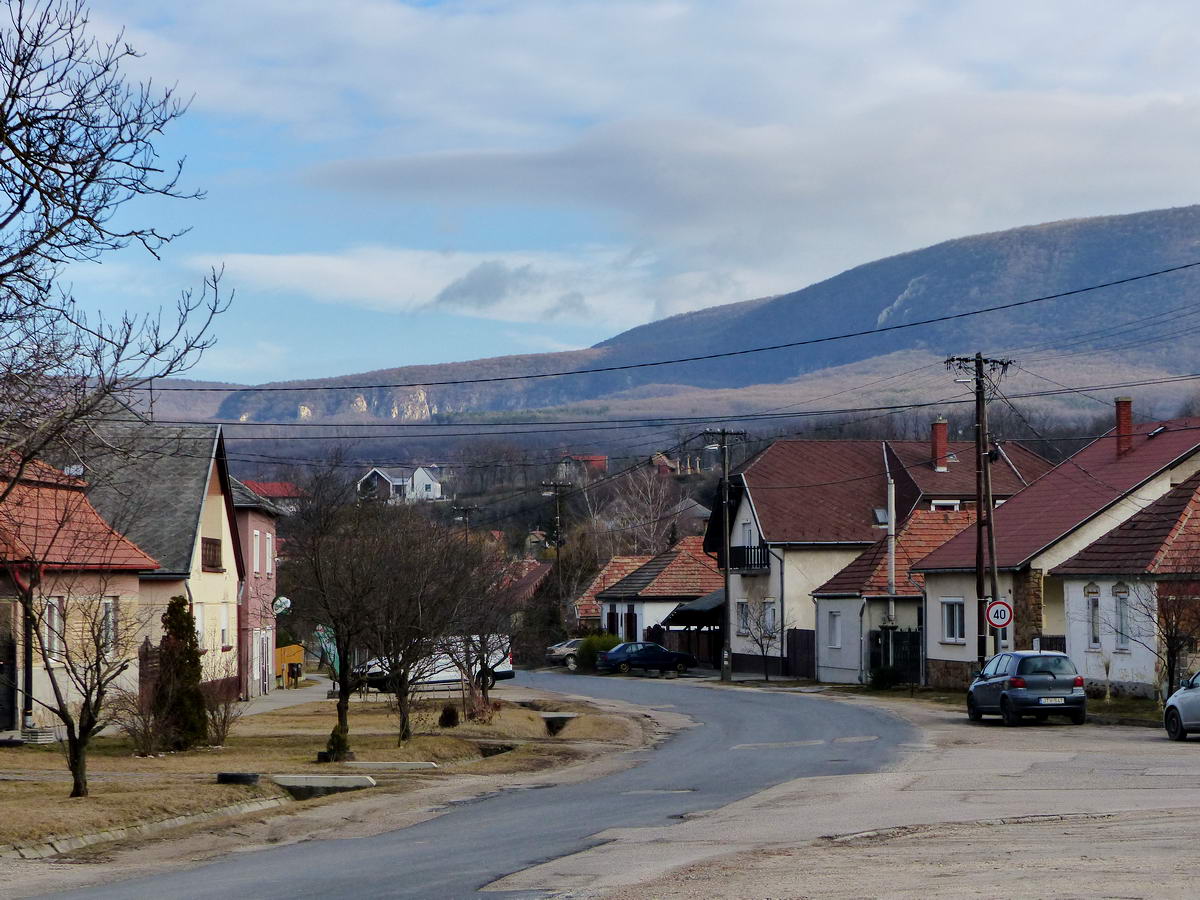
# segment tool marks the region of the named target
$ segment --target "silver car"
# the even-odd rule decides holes
[[[1177,741],[1186,740],[1190,732],[1200,732],[1200,671],[1194,675],[1181,679],[1179,688],[1166,702],[1164,712],[1164,726],[1170,739]]]

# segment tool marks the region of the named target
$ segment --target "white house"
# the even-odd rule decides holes
[[[418,466],[414,468],[402,467],[374,467],[356,483],[356,489],[360,499],[381,500],[388,503],[408,503],[443,500],[443,484],[436,473],[438,466]]]

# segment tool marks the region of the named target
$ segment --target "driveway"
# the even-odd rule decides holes
[[[765,789],[800,778],[836,778],[876,772],[898,761],[905,749],[919,739],[917,729],[889,712],[810,696],[713,687],[679,679],[600,677],[538,672],[518,674],[518,684],[589,698],[614,699],[684,714],[696,722],[651,750],[636,751],[637,765],[593,781],[497,794],[462,806],[416,826],[367,838],[308,842],[267,851],[241,854],[199,867],[162,876],[115,883],[62,896],[98,898],[182,897],[195,898],[298,898],[467,897],[504,876],[604,844],[599,834],[613,828],[672,830],[687,817],[745,799]],[[520,885],[511,896],[541,896]]]

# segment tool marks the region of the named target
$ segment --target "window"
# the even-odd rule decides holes
[[[65,618],[63,597],[54,597],[47,600],[43,616],[43,638],[46,654],[49,659],[55,660],[59,659],[65,650],[64,638]]]
[[[942,643],[965,643],[965,633],[964,602],[962,598],[943,598],[941,602],[942,616]]]
[[[204,617],[204,610],[202,606],[193,605],[192,610],[199,648],[202,650],[206,649],[206,641]]]
[[[1089,647],[1096,648],[1101,646],[1100,627],[1100,589],[1095,583],[1089,583],[1084,590],[1086,604],[1089,642]]]
[[[986,664],[981,673],[983,677],[990,677],[998,673],[1001,669],[1001,663],[1007,659],[1007,656],[1003,654],[997,654]]]
[[[103,600],[103,604],[101,628],[101,644],[103,652],[107,655],[115,649],[117,641],[118,615],[118,597],[108,597]]]
[[[828,616],[828,647],[834,649],[840,649],[842,645],[841,640],[841,611],[829,611]]]
[[[747,600],[738,600],[736,605],[737,613],[737,634],[749,634],[749,606]]]
[[[776,607],[774,598],[766,598],[763,602],[763,632],[766,634],[774,634],[776,627]]]
[[[1018,674],[1025,675],[1040,673],[1050,673],[1056,676],[1075,676],[1077,672],[1075,667],[1067,656],[1037,656],[1022,658],[1018,668]]]
[[[956,500],[935,500],[930,503],[933,510],[954,511],[959,511],[961,507],[960,501]]]
[[[261,571],[260,558],[260,530],[254,530],[252,541],[252,569],[253,573],[257,574]]]
[[[222,572],[222,548],[220,539],[202,537],[201,542],[202,570],[207,571]]]
[[[432,491],[432,484],[427,482],[424,486],[424,491],[428,493]]]
[[[273,546],[273,534],[269,533],[265,533],[265,570],[267,575],[273,574],[274,551]]]
[[[1117,633],[1116,638],[1117,649],[1128,650],[1130,645],[1129,626],[1129,587],[1122,582],[1115,584],[1112,590],[1115,600]]]
[[[230,646],[229,635],[229,621],[228,606],[224,604],[220,608],[220,646],[223,648]]]
[[[750,547],[754,545],[752,533],[752,527],[750,522],[742,522],[742,546]]]

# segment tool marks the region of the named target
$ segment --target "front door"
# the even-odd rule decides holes
[[[637,626],[637,617],[634,604],[628,604],[625,619],[624,640],[628,642],[637,640],[639,636]]]
[[[260,670],[261,691],[264,695],[269,692],[271,687],[270,679],[271,673],[271,667],[268,661],[272,659],[271,642],[272,630],[268,630],[262,634],[261,643],[261,648],[260,655],[261,659]]]
[[[16,661],[16,643],[14,631],[16,608],[16,604],[10,601],[0,601],[0,731],[14,730],[17,725],[17,693],[16,688],[18,675]]]

